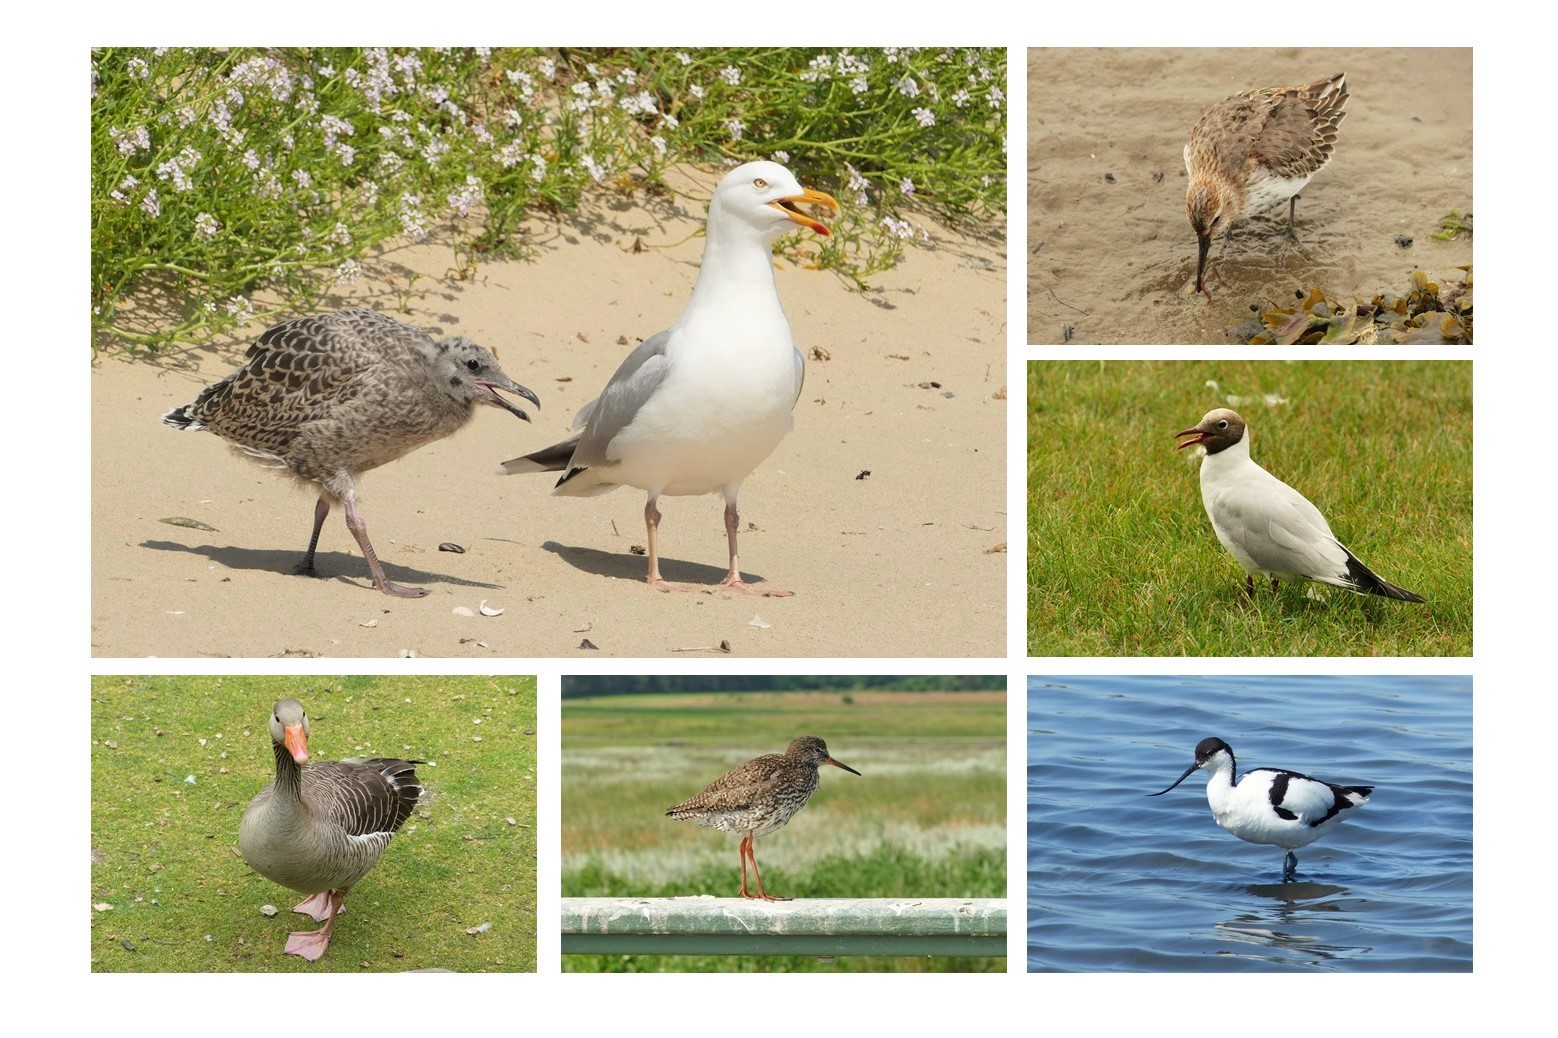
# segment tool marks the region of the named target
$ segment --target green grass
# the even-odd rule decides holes
[[[459,971],[534,972],[536,959],[535,680],[531,677],[101,677],[92,681],[92,901],[91,964],[94,971],[187,972],[365,972],[439,967]],[[236,834],[243,809],[275,772],[266,724],[273,701],[287,696],[303,701],[311,718],[311,754],[322,760],[364,755],[399,756],[429,762],[417,768],[428,793],[372,872],[353,889],[324,958],[314,963],[281,953],[288,931],[319,925],[289,910],[302,897],[253,873],[237,853]],[[271,918],[259,911],[268,902],[282,910]],[[465,930],[485,923],[491,929],[472,935]]]
[[[819,791],[787,827],[756,842],[766,888],[789,897],[1005,897],[1005,693],[914,693],[865,691],[628,696],[570,699],[563,702],[563,896],[735,896],[740,880],[736,837],[665,818],[666,808],[693,795],[722,773],[759,754],[780,752],[796,734],[824,737],[834,757],[863,773],[859,777],[825,767]],[[635,956],[564,956],[569,971],[1004,970],[999,959],[850,959],[831,964],[807,957]]]
[[[1033,656],[1097,655],[1332,656],[1365,655],[1467,656],[1472,652],[1472,365],[1461,361],[1317,361],[1039,362],[1029,364],[1028,489],[1029,500],[1028,651]],[[1312,584],[1284,585],[1274,596],[1266,586],[1251,602],[1243,595],[1243,571],[1217,540],[1203,509],[1192,450],[1176,453],[1174,436],[1216,406],[1234,406],[1250,421],[1253,459],[1315,502],[1341,541],[1384,578],[1427,597],[1427,605],[1401,603]],[[1270,407],[1259,399],[1269,393],[1287,401]],[[1228,393],[1258,400],[1229,404]]]

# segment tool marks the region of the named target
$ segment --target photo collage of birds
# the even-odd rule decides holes
[[[90,973],[99,974],[995,973],[999,975],[1473,972],[1472,48],[1406,50],[1326,48],[240,48],[221,52],[93,48],[93,223],[135,217],[148,234],[133,260],[93,237]],[[828,1004],[853,1024],[909,1025],[912,1007]],[[589,1032],[633,1025],[631,1000],[603,999]],[[530,988],[546,1012],[563,1011],[556,989]]]

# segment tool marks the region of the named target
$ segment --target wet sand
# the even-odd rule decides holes
[[[208,433],[179,433],[160,424],[160,416],[233,370],[257,328],[207,347],[154,362],[99,357],[92,370],[93,656],[231,656],[717,657],[725,655],[827,657],[1004,656],[1006,636],[1005,257],[999,246],[942,229],[864,296],[832,274],[781,262],[776,270],[780,295],[802,352],[821,347],[827,357],[810,357],[793,432],[742,486],[741,562],[748,581],[796,592],[792,599],[759,598],[725,592],[661,593],[645,586],[643,492],[628,488],[587,500],[551,497],[552,476],[496,476],[497,463],[566,437],[574,411],[593,398],[632,346],[675,320],[695,280],[712,174],[700,174],[671,202],[598,204],[561,223],[531,226],[536,261],[482,264],[468,281],[451,274],[458,260],[446,247],[406,247],[382,257],[375,268],[396,278],[365,281],[331,305],[369,305],[439,336],[460,334],[497,349],[506,371],[543,400],[530,425],[486,407],[459,433],[365,476],[361,508],[389,578],[433,592],[417,601],[378,594],[337,509],[324,525],[315,580],[291,574],[310,530],[314,495],[236,455]],[[718,584],[727,564],[721,498],[661,498],[662,571],[667,580]],[[405,314],[395,304],[412,273],[420,274]],[[196,518],[215,532],[166,524],[171,517]],[[438,551],[441,542],[459,543],[465,554]],[[503,615],[481,615],[483,599]]]
[[[1083,344],[1215,344],[1237,342],[1228,329],[1249,317],[1251,305],[1289,304],[1298,288],[1322,287],[1331,298],[1371,298],[1379,293],[1404,294],[1414,266],[1436,279],[1460,278],[1458,267],[1472,262],[1472,240],[1434,241],[1444,214],[1472,210],[1472,61],[1470,49],[1247,49],[1035,49],[1028,54],[1028,343]],[[1209,264],[1212,301],[1193,292],[1197,244],[1183,208],[1187,179],[1181,151],[1191,128],[1209,106],[1232,94],[1255,88],[1306,83],[1345,71],[1350,97],[1333,159],[1307,186],[1297,206],[1297,243],[1285,238],[1286,205],[1239,223],[1221,261],[1215,242]]]

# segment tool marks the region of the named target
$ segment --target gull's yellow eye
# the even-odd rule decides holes
[[[755,178],[753,182],[754,187],[760,190],[765,189],[768,185],[766,180],[762,178]]]

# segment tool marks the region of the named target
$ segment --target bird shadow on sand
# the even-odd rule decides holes
[[[644,556],[609,552],[596,549],[566,545],[553,541],[545,541],[540,547],[582,572],[644,584],[647,571],[647,562]],[[726,574],[725,568],[664,558],[659,559],[662,578],[669,582],[706,586],[709,592],[718,593],[723,590],[720,585]],[[769,590],[763,577],[743,568],[743,579],[757,591]]]
[[[268,572],[297,577],[301,582],[304,578],[294,572],[302,556],[301,550],[249,549],[228,546],[199,545],[195,546],[165,541],[142,541],[140,547],[152,550],[178,552],[202,556],[226,569]],[[315,558],[317,579],[332,580],[338,579],[371,590],[373,586],[363,559],[350,553],[319,551]],[[387,576],[396,582],[413,585],[444,584],[488,590],[502,590],[504,585],[470,580],[385,562],[384,569]]]

